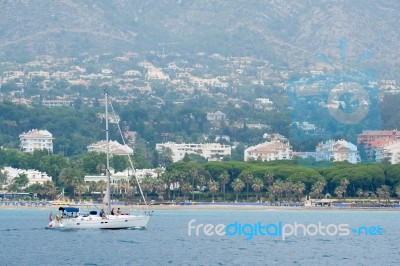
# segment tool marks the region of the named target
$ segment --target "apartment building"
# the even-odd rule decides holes
[[[27,187],[34,184],[43,184],[48,181],[52,181],[52,177],[47,175],[47,173],[32,169],[25,170],[23,169],[19,169],[11,167],[4,167],[1,171],[2,173],[6,175],[6,180],[5,185],[7,186],[11,184],[12,184],[13,180],[21,174],[25,174],[30,182],[27,185]]]
[[[181,143],[168,142],[164,143],[156,144],[156,150],[161,151],[163,147],[171,149],[173,162],[181,161],[186,154],[197,154],[209,160],[221,160],[225,156],[231,156],[231,146],[227,145],[223,145],[218,143],[206,143],[202,144],[188,143]]]
[[[320,161],[321,160],[332,161],[336,162],[341,161],[347,161],[351,163],[355,164],[360,162],[360,157],[357,148],[357,146],[351,143],[344,140],[331,140],[319,143],[316,148],[316,160]]]
[[[23,133],[19,135],[20,141],[20,147],[23,152],[32,152],[37,149],[42,150],[47,150],[52,153],[53,151],[53,139],[52,135],[49,131],[45,130],[41,130],[33,129],[31,130]]]
[[[278,140],[268,141],[254,146],[248,147],[244,152],[244,161],[255,160],[269,161],[278,160],[288,160],[292,159],[293,155],[291,144],[282,142]]]

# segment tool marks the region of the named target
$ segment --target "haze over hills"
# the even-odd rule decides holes
[[[167,0],[162,1],[120,0],[96,1],[63,0],[53,1],[13,0],[2,2],[0,12],[0,47],[2,60],[11,60],[26,61],[43,54],[59,56],[72,56],[82,52],[99,53],[107,52],[118,53],[128,51],[146,51],[153,50],[167,53],[176,52],[181,54],[201,51],[226,55],[253,55],[263,57],[278,65],[301,66],[316,62],[315,53],[323,53],[336,60],[339,58],[338,44],[340,39],[347,38],[349,46],[347,57],[349,61],[355,61],[359,55],[367,51],[372,51],[371,66],[394,73],[399,68],[400,50],[397,46],[400,42],[400,1],[392,0],[380,2],[371,0],[361,1],[315,1],[311,0],[297,1],[276,0],[270,1],[249,1],[245,0],[229,1],[206,0],[202,1]]]

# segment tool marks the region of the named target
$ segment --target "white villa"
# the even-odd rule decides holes
[[[46,150],[47,150],[52,153],[53,151],[53,145],[52,141],[53,139],[52,135],[49,131],[45,130],[40,130],[34,129],[27,132],[22,133],[19,137],[20,139],[20,146],[22,151],[25,152],[32,152],[37,149]]]
[[[340,161],[347,161],[351,163],[355,164],[360,162],[360,157],[357,148],[357,146],[351,143],[344,140],[330,140],[324,143],[322,142],[317,145],[316,150],[316,161],[324,160],[337,162]]]
[[[7,177],[6,182],[6,186],[10,185],[16,177],[20,174],[26,174],[26,175],[29,180],[28,186],[35,184],[42,184],[46,182],[47,181],[52,181],[52,177],[47,175],[47,173],[38,171],[39,170],[27,169],[29,170],[18,169],[10,167],[5,167],[1,170],[0,170],[4,175],[5,173]]]
[[[255,160],[269,161],[278,160],[288,160],[292,159],[293,154],[291,146],[287,143],[282,142],[277,140],[271,140],[273,141],[263,143],[253,146],[247,148],[244,152],[244,161]]]
[[[146,174],[150,174],[153,178],[157,178],[157,172],[153,169],[135,169],[135,171],[130,170],[128,169],[122,172],[115,172],[114,169],[110,169],[111,176],[110,177],[111,184],[116,184],[120,181],[125,180],[129,180],[131,176],[135,176],[140,180],[144,178]],[[84,181],[87,185],[91,182],[95,182],[102,181],[107,182],[107,178],[106,175],[102,174],[103,175],[88,175],[84,176]]]
[[[226,118],[226,114],[220,111],[216,111],[218,112],[211,112],[207,113],[207,120],[210,121],[214,122],[217,121],[224,121]]]
[[[110,141],[109,144],[109,152],[110,154],[119,155],[132,155],[134,150],[127,145],[123,145],[119,143],[116,141]],[[92,144],[87,147],[89,153],[90,152],[99,152],[106,153],[107,151],[107,142],[105,141],[99,141],[99,142]]]
[[[218,143],[207,143],[203,144],[187,143],[180,143],[182,144],[171,142],[156,144],[156,150],[161,151],[163,147],[166,148],[170,148],[172,152],[172,156],[173,162],[176,162],[182,160],[186,154],[196,154],[200,155],[208,160],[221,160],[225,156],[231,156],[231,146],[227,145],[223,145]]]

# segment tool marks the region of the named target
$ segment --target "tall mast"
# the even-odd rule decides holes
[[[110,174],[109,167],[110,169],[109,160],[109,134],[108,115],[108,93],[109,92],[105,91],[105,112],[106,138],[106,148],[107,146],[106,153],[106,167],[107,187],[107,194],[106,196],[107,202],[106,202],[108,210],[108,214],[112,213],[111,212],[110,201],[111,203],[111,198],[110,194],[111,190],[110,182],[111,184],[110,178]]]

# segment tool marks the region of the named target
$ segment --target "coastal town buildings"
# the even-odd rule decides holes
[[[48,107],[68,107],[72,106],[73,102],[72,100],[55,99],[53,100],[49,99],[51,100],[42,100],[42,105]]]
[[[267,161],[280,160],[288,160],[292,159],[293,154],[292,153],[292,147],[288,143],[282,142],[278,140],[273,140],[268,142],[266,142],[253,146],[247,148],[244,152],[244,161],[255,160]]]
[[[397,142],[398,140],[390,138],[382,138],[380,139],[376,139],[367,143],[367,144],[363,145],[366,156],[367,161],[372,162],[383,162],[385,158],[384,152],[384,148],[385,146],[394,142]]]
[[[134,150],[127,145],[123,145],[119,143],[116,141],[110,141],[109,144],[109,152],[110,154],[119,155],[132,155]],[[107,142],[105,141],[100,141],[92,144],[87,147],[89,153],[90,152],[97,152],[106,153],[107,151]]]
[[[137,177],[139,181],[145,177],[145,176],[149,176],[153,178],[157,178],[157,176],[161,173],[159,173],[154,169],[135,169],[135,171],[129,170],[131,169],[126,169],[125,171],[119,172],[115,172],[115,170],[114,169],[110,169],[110,178],[111,184],[115,185],[121,182],[122,181],[128,181],[133,176]],[[103,174],[101,175],[85,175],[84,177],[84,181],[86,185],[88,185],[92,182],[97,182],[102,181],[107,182],[107,176]]]
[[[390,139],[395,140],[400,139],[400,131],[396,130],[378,130],[374,131],[364,131],[360,134],[357,135],[357,143],[360,144],[369,144],[373,141],[379,139]]]
[[[206,143],[202,144],[188,143],[181,143],[168,142],[156,144],[156,150],[161,151],[163,147],[171,149],[173,162],[181,161],[186,154],[197,154],[203,157],[208,160],[221,160],[223,157],[231,155],[231,146],[227,145],[223,145],[218,143]]]
[[[400,140],[395,140],[397,141],[392,141],[387,143],[381,146],[380,153],[377,153],[377,161],[380,162],[384,162],[394,164],[399,164],[400,162]]]
[[[33,129],[31,130],[23,133],[19,135],[20,141],[20,147],[23,152],[32,152],[37,149],[42,150],[47,150],[52,153],[53,151],[53,139],[52,135],[49,131],[45,130],[41,130]]]
[[[29,183],[25,186],[27,187],[34,184],[43,184],[47,181],[52,181],[52,177],[47,175],[47,173],[32,169],[27,169],[27,170],[10,167],[5,167],[1,170],[2,174],[6,174],[6,180],[5,185],[6,187],[11,184],[12,184],[13,180],[21,174],[25,174],[29,181]]]
[[[383,130],[379,131],[378,130],[374,131],[364,131],[360,134],[357,135],[357,142],[359,145],[363,145],[367,161],[374,162],[382,162],[383,158],[383,147],[387,144],[400,140],[400,131],[396,130]]]
[[[215,111],[217,112],[211,112],[207,113],[207,120],[211,122],[223,121],[226,120],[226,114],[220,111]]]
[[[355,164],[360,162],[360,158],[359,153],[357,149],[357,146],[351,143],[344,140],[327,140],[329,141],[319,143],[316,147],[316,153],[315,151],[316,160],[319,161],[323,160],[336,162],[343,161],[347,161],[351,163]]]

